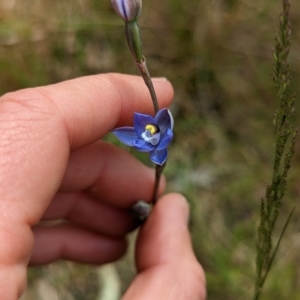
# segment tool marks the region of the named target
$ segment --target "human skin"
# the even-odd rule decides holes
[[[133,76],[116,74],[105,74],[85,77],[47,86],[21,90],[3,95],[0,100],[0,300],[14,300],[20,297],[26,286],[26,275],[28,264],[35,265],[47,264],[58,259],[64,259],[93,264],[100,264],[116,260],[126,252],[126,234],[138,226],[129,209],[139,200],[151,201],[152,190],[154,183],[154,172],[125,151],[99,140],[108,132],[116,127],[132,125],[133,112],[152,114],[153,110],[151,100],[141,78]],[[169,194],[161,197],[155,206],[149,218],[140,229],[136,247],[136,261],[138,273],[125,295],[125,299],[205,299],[205,280],[203,270],[194,256],[187,227],[188,207],[186,200],[180,194]],[[173,90],[168,80],[153,80],[161,108],[169,106],[173,96]],[[66,220],[47,227],[42,221]],[[164,191],[165,182],[163,178],[160,188],[160,194]]]

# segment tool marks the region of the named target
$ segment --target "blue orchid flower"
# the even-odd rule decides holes
[[[152,116],[139,113],[134,113],[134,127],[125,127],[117,128],[111,132],[122,142],[126,145],[133,147],[138,150],[144,152],[149,152],[150,158],[155,164],[162,165],[166,162],[168,156],[168,152],[167,147],[173,139],[173,131],[174,121],[171,112],[167,109],[163,109],[158,112],[154,118]]]

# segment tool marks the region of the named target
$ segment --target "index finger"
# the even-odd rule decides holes
[[[174,193],[165,195],[158,200],[153,209],[149,217],[141,228],[138,236],[136,248],[136,261],[138,273],[129,287],[122,300],[131,300],[142,299],[144,300],[161,299],[171,300],[176,299],[193,299],[204,300],[206,292],[205,287],[205,275],[203,270],[196,258],[192,248],[191,239],[188,228],[188,204],[184,197],[179,194]]]
[[[0,188],[0,197],[6,201],[0,201],[0,210],[6,211],[10,218],[16,218],[20,217],[19,211],[28,216],[41,216],[46,207],[60,186],[67,164],[70,151],[92,143],[116,126],[129,125],[133,120],[133,115],[135,111],[152,114],[153,110],[149,93],[141,77],[117,74],[102,74],[75,79],[60,83],[43,87],[31,88],[9,93],[0,98],[0,158],[0,180],[3,184]],[[165,80],[153,80],[160,107],[169,105],[173,96],[173,91],[170,83]],[[28,223],[36,223],[36,218],[29,217]],[[34,206],[35,212],[32,208],[32,203],[40,203]]]
[[[47,107],[47,110],[56,110],[57,116],[64,123],[70,144],[71,149],[76,149],[95,141],[115,127],[132,124],[133,120],[133,113],[137,112],[150,114],[154,114],[153,105],[149,93],[142,78],[138,76],[127,75],[111,73],[89,76],[71,80],[60,83],[32,89],[27,89],[13,93],[8,93],[5,97],[13,97],[15,100],[26,101],[30,100],[30,105],[40,105],[41,100],[49,100],[53,107]],[[173,97],[173,90],[171,84],[164,78],[155,79],[154,77],[153,82],[159,103],[160,108],[166,107],[170,104]]]

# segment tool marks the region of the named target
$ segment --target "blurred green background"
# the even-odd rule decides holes
[[[168,191],[180,191],[187,196],[192,207],[190,224],[196,254],[207,273],[208,300],[252,299],[255,271],[255,237],[259,213],[259,203],[270,180],[274,148],[272,120],[276,105],[276,97],[272,80],[272,51],[278,18],[281,8],[281,1],[267,0],[263,1],[221,0],[144,0],[140,22],[145,56],[152,76],[165,76],[173,83],[176,93],[173,109],[176,123],[175,133],[176,137],[170,149],[170,157],[166,172],[168,179]],[[0,0],[0,93],[27,87],[47,84],[85,75],[107,72],[138,73],[125,42],[122,20],[115,15],[108,0]],[[22,299],[103,299],[108,300],[118,299],[134,275],[132,248],[126,257],[115,264],[103,268],[60,262],[45,267],[32,269],[29,273],[29,287]],[[297,143],[286,193],[275,233],[276,239],[292,207],[296,204],[296,209],[281,246],[261,299],[300,299],[300,213],[298,205],[300,168],[299,143]],[[291,10],[292,30],[292,45],[290,57],[292,80],[291,88],[298,96],[293,118],[299,126],[300,62],[300,1],[293,1]]]

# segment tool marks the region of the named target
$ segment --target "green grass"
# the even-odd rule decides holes
[[[187,196],[193,209],[190,224],[196,254],[207,272],[208,288],[208,298],[213,300],[252,299],[255,271],[255,234],[258,223],[260,199],[264,196],[265,186],[270,180],[274,149],[273,127],[272,123],[276,96],[272,80],[272,51],[281,1],[268,0],[264,1],[213,1],[153,0],[143,2],[143,11],[140,22],[145,55],[152,76],[167,76],[173,83],[176,91],[175,102],[176,137],[170,151],[170,158],[165,172],[169,180],[168,190],[181,192]],[[19,0],[9,9],[0,2],[0,94],[25,87],[47,84],[79,76],[104,72],[138,73],[126,45],[122,23],[110,7],[110,1],[89,0],[69,0],[57,1]],[[299,226],[300,212],[297,206],[286,233],[267,282],[261,299],[300,299],[299,274],[300,257]],[[30,272],[30,287],[43,278],[63,298],[66,292],[71,299],[87,299],[84,288],[94,289],[88,299],[96,299],[97,291],[96,272],[94,268],[62,262]],[[279,236],[281,228],[292,207],[297,204],[299,196],[299,178],[300,160],[298,143],[293,161],[285,198],[280,208],[282,212],[275,230],[275,237]],[[299,54],[300,4],[293,0],[291,14],[293,31],[290,63],[292,78],[292,89],[300,96],[299,74],[300,66]],[[116,265],[124,290],[134,274],[131,254]],[[299,109],[297,103],[294,115],[295,122],[299,123]],[[58,274],[64,278],[63,285],[56,281]],[[33,291],[29,288],[28,295]]]

